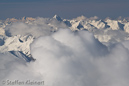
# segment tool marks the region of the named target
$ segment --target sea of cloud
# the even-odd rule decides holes
[[[51,29],[48,25],[44,24],[41,25],[40,23],[40,25],[36,24],[29,24],[21,22],[16,22],[12,24],[11,24],[7,26],[6,26],[5,30],[5,34],[10,37],[13,36],[20,35],[24,36],[27,35],[31,35],[37,38],[37,37],[47,35],[49,35],[51,31]]]
[[[30,23],[24,22],[15,22],[6,26],[4,29],[5,29],[5,35],[10,37],[11,36],[21,35],[23,36],[27,35],[31,35],[35,37],[36,38],[40,36],[50,35],[51,33],[52,32],[58,29],[59,28],[67,28],[66,24],[63,22],[61,22],[53,18],[52,19],[42,18],[38,17],[34,22],[28,22]]]
[[[42,36],[34,40],[34,41],[31,45],[31,53],[34,59],[37,59],[33,62],[25,62],[10,54],[11,53],[0,54],[0,78],[1,84],[0,86],[15,86],[13,85],[18,86],[20,85],[17,83],[10,84],[8,81],[12,82],[16,80],[20,81],[25,82],[28,80],[33,81],[44,81],[44,86],[128,86],[129,84],[129,45],[128,47],[129,41],[126,41],[121,43],[113,44],[113,45],[109,47],[104,45],[94,38],[93,34],[88,32],[89,31],[84,31],[72,32],[71,30],[67,29],[60,29],[60,30],[50,35],[44,36]],[[25,84],[21,84],[21,86],[41,86],[36,84],[31,84],[23,83]],[[28,26],[27,26],[22,25],[26,28],[28,28]],[[21,22],[20,25],[22,24]]]

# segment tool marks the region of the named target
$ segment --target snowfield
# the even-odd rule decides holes
[[[128,86],[129,84],[129,43],[129,22],[127,19],[115,20],[108,19],[102,20],[97,18],[96,16],[91,18],[87,18],[83,16],[78,17],[73,19],[63,19],[56,15],[52,18],[43,18],[39,17],[35,18],[28,17],[24,17],[21,19],[15,19],[15,18],[3,20],[0,21],[0,86],[41,86],[100,86]]]

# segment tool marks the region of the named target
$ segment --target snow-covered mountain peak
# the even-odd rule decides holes
[[[23,18],[22,16],[22,21],[25,21],[26,20],[26,16],[24,16]]]
[[[4,43],[1,47],[0,45],[0,52],[4,52],[13,51],[20,51],[24,53],[24,54],[28,56],[30,53],[30,45],[33,41],[33,37],[31,36],[26,36],[28,35],[24,36],[18,35],[17,36],[9,37],[4,38]]]
[[[57,15],[53,15],[55,16],[53,18],[59,21],[62,21],[61,17]]]

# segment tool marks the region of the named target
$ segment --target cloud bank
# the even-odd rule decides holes
[[[28,80],[26,79],[35,80],[43,80],[44,82],[44,86],[128,86],[129,82],[129,65],[128,67],[129,63],[128,64],[129,58],[129,54],[128,41],[121,43],[113,45],[111,48],[106,46],[101,43],[96,39],[94,37],[90,32],[84,31],[73,32],[67,29],[62,29],[57,32],[56,32],[49,36],[43,36],[36,39],[31,45],[31,52],[32,56],[37,60],[34,62],[27,63],[23,62],[20,62],[16,57],[12,58],[11,59],[11,56],[0,55],[5,58],[10,58],[6,60],[2,59],[0,60],[3,67],[1,67],[0,71],[2,75],[1,74],[0,80],[14,80],[18,79],[19,80]],[[3,85],[0,86],[6,86],[7,84]],[[40,85],[36,85],[34,86],[38,86]]]
[[[5,34],[8,36],[23,35],[23,36],[26,35],[31,35],[35,37],[44,36],[45,35],[49,35],[51,30],[49,26],[44,24],[40,25],[42,24],[39,25],[35,24],[28,24],[21,22],[18,22],[14,23],[10,25],[8,25],[5,29]]]
[[[129,77],[128,70],[129,70],[128,63],[129,58],[128,57],[128,53],[129,51],[121,44],[116,45],[114,46],[110,49],[99,42],[93,37],[93,35],[88,32],[81,31],[77,33],[73,33],[68,30],[60,30],[60,31],[51,36],[47,37],[41,37],[34,42],[31,46],[31,51],[33,56],[37,59],[37,63],[34,64],[43,65],[39,68],[42,69],[37,72],[41,73],[46,76],[44,79],[45,80],[47,85],[53,86],[60,86],[58,85],[67,86],[115,86],[120,86],[125,85],[125,86],[129,84],[128,81],[129,80],[128,75]],[[44,71],[44,74],[43,72],[39,71]],[[38,65],[36,67],[40,67],[38,66]]]
[[[24,36],[27,35],[31,35],[37,38],[37,37],[41,36],[50,35],[51,33],[52,32],[60,28],[67,28],[68,26],[63,22],[58,21],[58,20],[53,18],[51,19],[38,17],[35,21],[30,21],[32,22],[28,21],[24,22],[19,21],[21,22],[15,22],[8,25],[4,28],[5,30],[5,35],[10,36],[8,37],[13,36],[20,35]]]

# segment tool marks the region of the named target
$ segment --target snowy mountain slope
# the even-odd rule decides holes
[[[33,37],[31,36],[24,36],[16,35],[18,36],[9,37],[3,38],[5,39],[1,39],[2,41],[1,40],[1,44],[3,40],[3,43],[0,47],[0,52],[3,53],[9,51],[20,51],[25,54],[25,55],[29,57],[30,55],[30,45],[33,41]]]
[[[28,17],[24,17],[21,19],[16,19],[14,18],[3,20],[0,22],[0,52],[2,53],[6,52],[10,52],[14,51],[21,52],[25,55],[29,57],[31,57],[30,50],[30,45],[33,41],[34,39],[39,37],[42,36],[50,35],[54,32],[61,28],[66,29],[70,29],[73,31],[87,30],[88,31],[94,34],[95,38],[99,40],[100,42],[105,43],[114,43],[119,42],[125,40],[129,40],[129,23],[127,20],[125,23],[125,19],[121,20],[114,20],[108,19],[104,20],[98,19],[98,17],[87,18],[83,16],[78,17],[73,19],[64,19],[60,17],[57,15],[56,15],[52,18],[42,18],[38,17],[36,18]],[[18,54],[19,55],[22,53]]]

